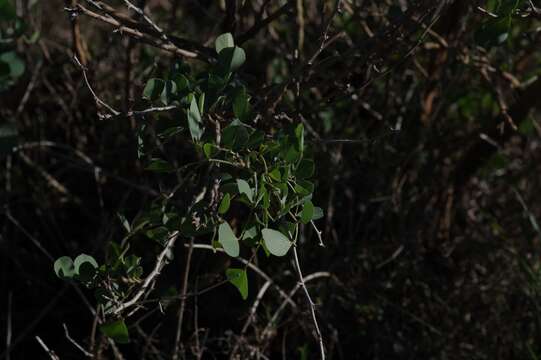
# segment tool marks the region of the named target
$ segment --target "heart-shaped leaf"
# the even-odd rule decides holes
[[[241,179],[237,179],[237,184],[238,190],[240,194],[244,194],[246,195],[250,202],[253,202],[253,190],[250,186],[245,180]]]
[[[240,252],[239,242],[233,231],[228,223],[224,222],[224,223],[220,224],[218,231],[218,236],[219,242],[222,246],[227,254],[232,257],[238,257]]]
[[[81,254],[75,259],[74,264],[75,272],[77,276],[77,279],[83,282],[87,282],[93,279],[94,276],[98,267],[96,260],[92,256],[84,254]]]
[[[268,228],[262,229],[262,234],[266,247],[270,253],[276,256],[282,256],[286,255],[292,244],[292,243],[285,235],[278,231]]]
[[[56,274],[59,278],[65,279],[69,279],[73,277],[75,274],[75,269],[73,261],[70,257],[66,256],[64,256],[57,259],[54,264],[54,270]]]
[[[216,38],[215,43],[215,49],[218,54],[224,49],[227,48],[231,48],[235,46],[233,37],[231,33],[223,33]]]
[[[243,49],[237,46],[233,47],[225,48],[220,51],[218,58],[218,64],[222,71],[227,72],[231,72],[235,71],[243,65],[246,59],[245,53]]]

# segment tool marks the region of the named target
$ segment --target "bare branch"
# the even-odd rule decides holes
[[[179,236],[179,231],[174,231],[171,235],[168,240],[166,245],[162,251],[158,256],[153,270],[144,280],[143,284],[133,297],[129,301],[125,302],[120,305],[114,310],[114,314],[118,314],[130,307],[136,304],[140,298],[144,295],[150,287],[151,284],[160,273],[165,264],[167,256],[174,246],[176,241]]]

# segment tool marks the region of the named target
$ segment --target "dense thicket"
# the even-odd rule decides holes
[[[151,215],[175,212],[189,217],[191,223],[222,221],[216,200],[225,194],[210,179],[227,170],[226,162],[195,170],[192,166],[213,157],[220,142],[203,145],[238,118],[265,140],[296,141],[291,129],[303,129],[306,152],[315,162],[313,202],[323,210],[322,219],[299,222],[298,251],[304,275],[315,275],[306,285],[316,305],[316,312],[328,359],[537,359],[541,354],[540,201],[541,5],[529,0],[316,0],[247,1],[69,0],[64,1],[0,0],[0,148],[2,197],[0,251],[0,358],[85,358],[75,342],[98,359],[120,358],[170,359],[177,353],[180,358],[320,358],[320,352],[310,306],[301,289],[288,301],[282,297],[299,284],[293,257],[275,257],[243,247],[240,254],[272,278],[272,285],[255,271],[248,271],[249,294],[246,301],[228,281],[226,269],[239,264],[225,254],[190,247],[190,243],[211,245],[213,231],[197,236],[179,225],[180,235],[143,308],[133,314],[119,312],[129,331],[130,344],[115,344],[98,325],[115,319],[84,284],[57,279],[52,264],[59,256],[89,254],[101,265],[125,250],[139,259],[143,270],[117,278],[130,286],[150,274],[163,247],[158,227],[149,228]],[[215,91],[224,67],[214,39],[228,32],[243,51],[246,61],[238,69],[229,62],[228,85]],[[248,196],[241,192],[228,210],[227,221],[238,234],[252,218]],[[175,77],[175,100],[149,79],[172,79],[180,73],[198,86],[180,95],[183,80]],[[238,132],[225,161],[245,166],[236,156]],[[143,218],[149,220],[127,240],[125,232]],[[210,202],[207,207],[192,211],[199,194]],[[199,101],[201,130],[192,123]],[[201,92],[206,102],[218,101],[213,109],[201,105]],[[272,316],[283,303],[285,307],[274,322]],[[325,246],[319,246],[318,228]],[[45,346],[57,355],[46,355]]]

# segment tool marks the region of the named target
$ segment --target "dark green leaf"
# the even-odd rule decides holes
[[[129,338],[128,329],[123,319],[120,319],[115,321],[104,324],[100,326],[100,331],[106,336],[114,340],[116,343],[123,344],[129,343]]]
[[[214,148],[214,145],[210,143],[205,143],[203,146],[203,151],[207,159],[211,159],[212,157],[213,152]]]
[[[13,51],[8,51],[10,52],[5,52],[0,55],[0,62],[7,64],[9,68],[9,75],[13,78],[17,78],[21,76],[25,70],[25,64],[21,58]]]
[[[282,181],[281,180],[281,174],[279,169],[278,168],[274,168],[269,174],[270,178],[278,182]]]
[[[298,148],[299,152],[303,153],[304,149],[304,127],[302,123],[298,125],[295,130],[296,140],[297,138]]]
[[[224,214],[229,210],[230,204],[230,200],[231,198],[229,193],[226,193],[223,197],[220,203],[218,211],[220,214]]]
[[[165,85],[165,83],[162,79],[152,78],[146,83],[144,90],[143,91],[143,98],[149,100],[154,100],[158,99],[161,95]]]
[[[296,176],[301,179],[306,179],[312,177],[314,173],[315,167],[315,163],[311,160],[303,159],[299,164],[299,165],[296,172]]]
[[[233,111],[235,116],[242,121],[246,121],[249,113],[249,105],[248,98],[245,87],[240,87],[236,92],[234,97],[233,104]]]
[[[312,219],[314,214],[314,206],[312,202],[308,201],[304,203],[304,205],[303,209],[301,213],[301,222],[305,224],[309,223]]]
[[[246,270],[242,269],[232,268],[226,269],[226,275],[228,279],[239,291],[243,299],[246,300],[248,296],[248,282]]]
[[[145,169],[150,171],[163,173],[166,172],[170,172],[174,171],[174,167],[166,161],[162,159],[158,159],[156,158],[151,160],[150,159],[150,163]]]

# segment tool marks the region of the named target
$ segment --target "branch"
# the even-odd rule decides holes
[[[300,266],[296,246],[293,246],[293,252],[295,264],[299,277],[299,284],[303,289],[310,306],[311,313],[313,322],[315,327],[317,338],[319,343],[320,349],[321,360],[325,360],[325,354],[324,343],[323,339],[318,323],[315,311],[315,304],[312,300],[305,283]]]
[[[262,20],[257,22],[248,30],[243,34],[240,35],[236,41],[238,44],[242,44],[247,41],[254,37],[259,31],[278,18],[289,11],[293,7],[294,3],[293,1],[289,1],[281,7],[274,13],[270,15],[266,18]]]
[[[150,34],[141,29],[136,29],[121,23],[121,22],[110,15],[102,15],[90,10],[79,4],[78,3],[76,10],[88,16],[117,28],[120,33],[124,34],[124,33],[131,37],[153,46],[172,53],[188,58],[200,59],[205,61],[208,59],[203,59],[201,55],[195,52],[183,49],[172,43],[170,40],[166,41]]]
[[[294,308],[298,308],[296,304],[273,280],[273,279],[264,272],[258,267],[252,263],[240,257],[234,258],[250,268],[267,281],[269,281],[276,289],[279,293],[285,300],[288,303]],[[223,249],[214,248],[210,245],[202,244],[193,244],[193,248],[205,249],[213,251],[224,252]],[[185,247],[191,246],[189,244],[185,244]]]
[[[156,262],[155,266],[153,270],[145,279],[143,284],[132,299],[122,304],[114,310],[114,314],[118,314],[137,303],[138,300],[144,295],[151,284],[160,273],[160,272],[165,265],[165,261],[168,253],[172,250],[179,235],[179,231],[174,231],[170,237],[165,247],[159,255]]]

